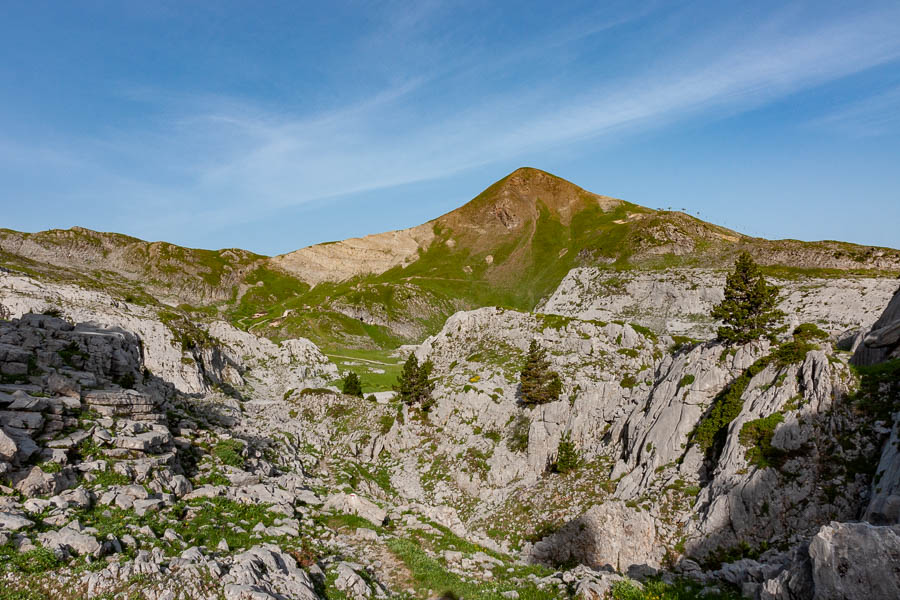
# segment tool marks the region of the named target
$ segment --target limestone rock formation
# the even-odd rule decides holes
[[[864,337],[861,345],[857,348],[853,358],[854,363],[860,365],[874,365],[895,358],[900,358],[900,289],[897,289],[885,310]]]
[[[716,323],[709,317],[710,309],[721,300],[725,272],[708,269],[675,269],[656,272],[650,271],[622,272],[587,267],[572,269],[552,295],[537,306],[536,310],[585,319],[613,320],[624,314],[631,315],[633,320],[658,332],[709,339],[715,336]],[[806,322],[816,323],[834,335],[853,334],[872,325],[897,287],[896,281],[886,278],[867,278],[780,280],[776,278],[772,281],[782,288],[783,295],[779,308],[788,314],[791,326]]]
[[[302,280],[314,285],[327,281],[343,281],[359,275],[368,274],[380,274],[394,267],[408,264],[417,258],[419,249],[427,247],[434,237],[432,224],[424,224],[413,228],[345,240],[328,244],[319,244],[276,257],[273,260],[279,267],[298,276]]]
[[[879,527],[864,523],[833,523],[822,528],[813,538],[809,546],[815,592],[814,600],[864,598],[895,598],[900,596],[900,527]]]
[[[594,506],[576,519],[567,524],[561,530],[536,543],[531,551],[530,558],[535,561],[552,564],[561,564],[572,561],[599,569],[608,569],[624,572],[639,566],[659,567],[663,554],[662,547],[657,538],[655,524],[650,514],[636,507],[632,508],[620,501]]]

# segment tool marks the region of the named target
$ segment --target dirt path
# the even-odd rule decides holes
[[[394,363],[383,362],[374,360],[348,356],[335,354],[326,354],[324,355],[330,358],[340,358],[349,360],[358,361],[374,364],[388,366],[398,366],[403,363],[398,362]]]

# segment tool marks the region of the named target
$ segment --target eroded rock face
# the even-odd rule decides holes
[[[208,332],[220,343],[219,350],[225,359],[222,364],[239,366],[239,371],[229,376],[232,384],[248,382],[258,394],[270,398],[282,398],[287,390],[320,387],[339,376],[336,366],[327,359],[311,341],[303,338],[285,340],[276,344],[267,339],[239,330],[225,322],[217,321],[208,326]],[[224,367],[216,372],[228,372]]]
[[[896,358],[900,358],[900,289],[898,289],[880,317],[871,327],[864,337],[861,345],[857,348],[853,358],[854,365],[872,365]]]
[[[716,323],[709,316],[711,308],[721,300],[725,273],[720,271],[697,269],[675,269],[659,272],[614,272],[589,267],[572,269],[549,298],[537,307],[539,311],[566,315],[586,319],[613,320],[627,314],[634,321],[660,332],[709,339],[715,336]],[[867,328],[875,321],[897,287],[896,280],[885,278],[848,278],[836,279],[772,280],[784,290],[780,307],[789,317],[791,327],[803,322],[814,322],[831,333],[835,334]]]
[[[334,510],[341,513],[354,514],[366,519],[376,525],[382,525],[387,516],[387,512],[369,500],[356,494],[336,494],[327,499],[323,507],[324,510]]]
[[[863,518],[867,521],[877,524],[895,524],[900,523],[900,419],[895,415],[890,434],[884,445],[872,485],[871,498]]]
[[[122,390],[91,390],[85,393],[83,397],[84,404],[89,408],[95,410],[102,416],[114,418],[127,418],[133,420],[155,421],[159,419],[158,403],[151,395],[133,390],[126,389]]]
[[[69,331],[74,327],[66,321],[38,313],[51,309],[60,310],[69,321],[81,323],[67,338],[78,338],[79,347],[71,352],[71,360],[85,370],[93,370],[82,366],[80,352],[105,366],[111,376],[127,375],[120,363],[139,364],[155,377],[183,393],[200,394],[209,392],[212,385],[245,386],[244,373],[255,367],[253,382],[266,394],[279,385],[298,388],[318,386],[337,377],[336,367],[307,339],[287,340],[278,345],[240,330],[222,321],[209,326],[210,334],[219,341],[212,346],[184,348],[173,330],[163,322],[155,310],[149,307],[123,302],[101,292],[85,290],[75,286],[43,282],[27,277],[0,272],[0,303],[11,318],[20,317],[33,320],[37,326],[52,335],[57,331]],[[88,346],[94,343],[104,347],[108,343],[91,339],[99,335],[121,338],[121,348],[130,348],[131,358],[115,350],[107,357]],[[13,358],[0,338],[0,364],[0,369],[27,370],[28,353]],[[270,364],[276,368],[258,368]],[[133,373],[137,380],[142,373]],[[64,393],[74,394],[70,388]]]
[[[642,566],[659,567],[663,555],[662,548],[656,535],[654,519],[645,511],[627,506],[623,501],[612,501],[593,507],[557,532],[535,544],[530,553],[531,560],[549,564],[561,564],[572,561],[599,569],[611,569],[626,573],[631,567]]]
[[[434,237],[433,225],[426,224],[414,228],[349,239],[330,244],[320,244],[301,249],[272,259],[275,264],[312,285],[316,285],[324,281],[343,281],[362,274],[382,273],[398,265],[405,265],[418,259],[418,249],[427,247]]]

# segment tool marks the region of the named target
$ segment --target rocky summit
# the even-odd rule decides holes
[[[834,242],[771,241],[742,235],[677,212],[656,210],[595,194],[537,169],[519,169],[457,210],[411,229],[306,248],[273,259],[236,249],[209,252],[77,228],[36,233],[0,233],[0,598],[211,599],[241,600],[421,598],[496,599],[738,598],[792,600],[900,598],[900,251]],[[772,289],[771,328],[748,340],[723,337],[721,312],[745,254]]]

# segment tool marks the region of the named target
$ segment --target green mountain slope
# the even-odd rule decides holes
[[[874,273],[892,275],[900,271],[900,251],[835,242],[772,241],[748,237],[679,212],[657,211],[583,190],[571,183],[537,169],[521,168],[495,183],[467,204],[416,229],[321,245],[272,259],[241,250],[194,250],[159,242],[150,243],[117,234],[102,234],[79,228],[26,234],[0,229],[0,265],[57,278],[179,307],[193,319],[226,318],[241,327],[275,339],[305,335],[332,353],[342,348],[382,349],[417,341],[438,329],[450,314],[458,310],[493,305],[529,310],[554,289],[572,267],[597,266],[609,269],[651,269],[677,266],[728,267],[738,252],[748,249],[760,263],[785,272],[816,274]]]

